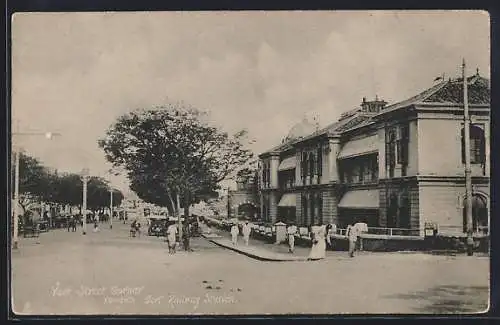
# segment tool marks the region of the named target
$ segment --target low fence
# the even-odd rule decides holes
[[[450,237],[466,237],[467,235],[464,231],[463,227],[461,226],[449,226],[445,225],[443,226],[438,226],[438,234],[439,236]],[[488,237],[489,235],[489,227],[487,226],[480,226],[473,229],[473,237],[477,238]]]
[[[440,227],[436,237],[422,237],[420,229],[368,227],[368,232],[362,233],[359,237],[360,248],[367,251],[421,251],[437,249],[448,249],[460,251],[464,250],[465,235],[462,229],[457,227]],[[275,242],[276,236],[275,227],[269,224],[259,223],[253,225],[253,230],[251,236],[256,239],[268,242]],[[336,250],[347,250],[348,246],[347,235],[347,229],[341,228],[337,228],[336,232],[331,235],[333,245],[329,249]],[[489,248],[489,237],[486,233],[475,232],[474,236],[475,240],[475,251],[488,252]],[[298,227],[298,231],[295,237],[295,242],[297,246],[311,246],[311,240],[309,230],[307,227]],[[226,224],[221,220],[204,217],[208,224],[226,230],[230,230],[230,225]],[[458,236],[451,236],[450,231],[457,232]],[[481,229],[480,230],[488,232],[487,230]]]

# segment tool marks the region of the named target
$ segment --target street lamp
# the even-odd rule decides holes
[[[14,218],[13,249],[18,249],[18,240],[19,206],[19,178],[20,180],[19,172],[20,156],[22,153],[22,149],[19,144],[14,147],[15,163],[15,168],[14,191]],[[43,136],[49,140],[53,139],[56,136],[60,136],[60,133],[46,132],[20,132],[19,119],[16,124],[15,132],[12,132],[12,136]]]
[[[83,200],[82,204],[83,216],[83,225],[82,234],[86,236],[86,229],[87,209],[87,183],[89,179],[89,171],[87,168],[83,169],[81,174],[82,178],[83,186]]]
[[[472,191],[470,146],[470,122],[468,98],[468,87],[466,73],[466,69],[465,58],[462,65],[463,96],[464,98],[464,131],[465,177],[465,188],[466,204],[465,208],[466,216],[467,248],[467,255],[472,257],[474,244],[473,235],[472,200]]]

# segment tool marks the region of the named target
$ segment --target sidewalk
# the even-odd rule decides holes
[[[276,253],[268,250],[262,249],[252,245],[245,246],[244,244],[238,244],[234,245],[230,240],[225,238],[221,236],[217,238],[209,235],[203,234],[202,236],[211,242],[222,247],[229,249],[242,254],[259,260],[266,261],[305,261],[308,259],[303,256],[295,256],[291,254],[287,255],[288,254]]]
[[[230,239],[230,234],[224,231],[207,227],[206,225],[202,224],[202,236],[209,241],[217,245],[261,261],[306,261],[307,259],[308,249],[306,254],[301,250],[301,254],[293,254],[287,253],[287,248],[283,245],[278,245],[264,244],[256,240],[251,240],[251,243],[247,247],[242,241],[241,236],[238,236],[238,242],[235,246]],[[269,247],[262,247],[263,245],[268,246],[274,246],[275,249],[269,249]]]

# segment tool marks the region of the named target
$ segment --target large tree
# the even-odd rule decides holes
[[[166,207],[171,211],[180,214],[177,208],[182,202],[184,213],[187,217],[190,204],[198,200],[215,194],[220,182],[233,176],[238,169],[252,157],[252,153],[245,145],[247,131],[241,131],[231,135],[210,124],[207,114],[182,103],[177,103],[151,109],[140,109],[121,116],[109,129],[104,139],[99,140],[99,146],[104,150],[107,160],[117,167],[126,169],[133,188],[141,199]]]
[[[23,214],[33,204],[38,203],[45,198],[50,189],[53,180],[52,176],[47,168],[41,164],[39,160],[24,153],[21,153],[19,160],[19,204],[23,210]],[[13,166],[11,175],[12,179],[12,196],[14,193],[15,188],[14,184],[15,180],[14,171],[15,166]]]

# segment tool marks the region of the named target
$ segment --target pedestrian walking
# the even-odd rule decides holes
[[[325,239],[326,231],[326,227],[323,225],[319,225],[317,224],[311,227],[311,231],[312,245],[308,260],[318,260],[322,259],[326,257],[326,243]]]
[[[248,222],[248,220],[243,226],[242,231],[245,245],[248,246],[249,244],[249,240],[252,228],[251,230],[251,228]]]
[[[326,239],[328,246],[331,250],[333,250],[334,246],[333,236],[336,234],[337,230],[337,226],[334,224],[328,224],[326,227]]]
[[[356,249],[357,242],[359,234],[358,228],[353,225],[349,225],[346,232],[348,233],[346,234],[349,242],[349,255],[350,257],[354,257],[354,253]]]
[[[237,224],[233,224],[231,228],[231,233],[232,241],[233,245],[237,245],[237,240],[239,232],[238,226]]]
[[[95,219],[94,222],[94,227],[93,232],[96,233],[100,231],[99,226],[97,219]]]
[[[176,242],[176,237],[178,232],[177,225],[175,224],[171,224],[167,229],[167,242],[169,250],[169,254],[175,254]]]
[[[287,234],[289,247],[289,251],[290,253],[294,253],[295,234],[297,233],[297,228],[293,222],[287,227]]]

